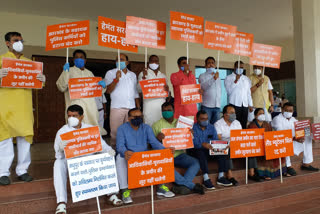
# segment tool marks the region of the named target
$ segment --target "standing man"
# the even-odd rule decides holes
[[[63,71],[61,74],[56,83],[58,90],[64,93],[65,99],[65,104],[66,108],[72,105],[79,105],[83,108],[84,112],[84,122],[94,126],[98,125],[99,116],[96,103],[94,98],[70,99],[70,95],[68,86],[69,80],[73,78],[94,77],[93,73],[89,70],[85,68],[86,61],[87,57],[86,53],[82,50],[78,49],[73,52],[73,58],[74,66],[70,68],[68,63],[64,64]],[[100,127],[101,136],[107,134],[104,128]],[[105,81],[100,81],[98,84],[105,88],[106,88]],[[106,92],[103,88],[102,93]],[[66,122],[67,120],[67,114],[66,116]]]
[[[107,72],[104,80],[107,86],[107,93],[109,93],[111,98],[110,120],[111,138],[111,144],[112,148],[116,149],[116,140],[117,130],[119,126],[128,121],[128,110],[136,107],[140,109],[140,102],[139,95],[137,89],[137,79],[135,73],[131,72],[127,67],[129,63],[128,56],[124,54],[120,54],[120,65],[118,61],[118,56],[116,59],[116,68],[108,71]]]
[[[175,73],[172,74],[170,78],[173,86],[174,92],[174,105],[175,107],[174,118],[179,118],[180,115],[185,116],[190,116],[195,117],[197,112],[197,106],[196,104],[192,104],[182,105],[181,102],[181,97],[180,86],[183,85],[196,84],[196,79],[192,72],[189,68],[189,65],[186,57],[182,56],[177,60],[178,68],[179,66],[179,71]],[[200,94],[202,94],[202,89],[200,89]]]
[[[239,61],[234,62],[234,72],[226,77],[224,84],[228,95],[229,103],[233,105],[235,109],[236,113],[236,117],[238,121],[240,121],[242,127],[244,130],[247,126],[248,114],[248,108],[251,113],[253,110],[253,106],[251,94],[251,82],[249,78],[243,74],[245,70],[244,69],[244,64],[241,60],[239,65],[238,66]]]
[[[151,126],[154,122],[158,121],[161,117],[161,105],[167,100],[164,98],[144,99],[143,98],[142,94],[140,95],[141,99],[143,99],[143,114],[144,114],[145,123]],[[150,55],[148,65],[149,69],[145,68],[145,70],[139,74],[137,87],[140,94],[142,91],[140,84],[138,83],[143,80],[158,79],[162,78],[166,79],[166,75],[160,71],[159,61],[159,57],[156,55]],[[167,84],[166,84],[164,88],[167,91],[169,91],[169,88]]]
[[[220,118],[221,96],[221,80],[219,77],[219,73],[216,69],[215,60],[214,58],[210,56],[210,57],[206,58],[205,62],[206,72],[200,75],[199,78],[199,83],[201,84],[201,88],[203,91],[203,102],[201,106],[201,110],[203,110],[207,112],[210,124],[214,124]]]
[[[99,115],[99,120],[98,122],[100,127],[104,127],[104,122],[107,116],[106,111],[107,113],[106,105],[107,101],[105,96],[103,93],[102,96],[98,97],[95,97],[95,99]]]
[[[256,110],[256,108],[260,108],[264,109],[265,115],[266,120],[264,121],[271,122],[272,118],[271,119],[271,114],[274,110],[274,105],[273,94],[272,92],[273,88],[270,80],[268,76],[262,74],[262,66],[254,65],[253,68],[253,73],[249,78],[251,81],[251,93],[253,102],[253,106]],[[251,122],[254,118],[253,111],[251,116],[252,120],[248,120]]]
[[[33,124],[34,120],[32,102],[32,90],[20,88],[0,88],[0,149],[1,153],[0,160],[0,185],[9,185],[11,182],[9,178],[11,165],[14,158],[14,153],[13,138],[16,138],[18,154],[16,173],[18,175],[18,179],[24,181],[29,182],[33,179],[27,172],[29,166],[31,162],[30,151],[30,145],[33,141]],[[0,56],[0,68],[2,68],[2,58],[8,58],[26,60],[30,61],[31,60],[23,56],[23,39],[21,34],[17,32],[8,32],[5,36],[5,43],[8,48],[8,52]],[[8,72],[6,69],[0,69],[0,82],[2,78],[7,76]],[[42,74],[37,75],[37,79],[44,83],[46,77]]]

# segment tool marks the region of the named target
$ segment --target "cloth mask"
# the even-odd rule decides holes
[[[199,122],[200,126],[205,127],[207,127],[209,123],[209,120],[205,120],[207,121],[201,121]]]
[[[163,111],[162,114],[163,118],[167,119],[173,117],[174,114],[173,111]]]
[[[229,114],[229,122],[231,122],[231,123],[236,120],[236,114],[235,113],[233,114]]]
[[[142,117],[137,117],[135,118],[130,120],[131,124],[134,126],[139,127],[143,122],[143,121]]]

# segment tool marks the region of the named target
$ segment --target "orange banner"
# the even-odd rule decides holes
[[[295,138],[297,139],[301,139],[305,137],[306,136],[310,136],[311,134],[311,129],[310,131],[311,126],[310,124],[310,120],[304,120],[300,121],[296,121],[294,124],[295,128]]]
[[[189,128],[172,128],[170,129],[162,129],[161,131],[165,136],[165,137],[162,142],[165,147],[175,147],[176,150],[180,150],[192,148],[194,147],[192,137],[192,135]]]
[[[102,151],[101,138],[99,128],[98,126],[94,126],[96,127],[92,127],[80,129],[65,133],[61,135],[60,136],[62,141],[67,141],[68,143],[66,147],[64,148],[66,159],[67,157],[67,159],[98,152]]]
[[[234,54],[236,55],[247,56],[251,57],[252,55],[252,48],[254,37],[254,35],[253,34],[241,32],[237,31],[236,37],[234,41],[233,47],[230,51],[226,51],[226,53]]]
[[[160,78],[162,79],[154,79],[138,81],[141,87],[143,95],[143,98],[146,99],[159,98],[168,97],[168,92],[164,90],[164,86],[166,85],[166,79],[164,78]]]
[[[263,156],[265,155],[264,148],[264,129],[243,129],[241,130],[231,130],[230,133],[230,157],[233,158],[254,157],[259,156]]]
[[[181,104],[188,104],[201,103],[202,101],[202,96],[199,92],[200,88],[201,88],[200,84],[192,84],[188,85],[180,85],[181,99]]]
[[[1,81],[1,87],[16,88],[28,88],[41,89],[43,85],[44,84],[40,81],[36,79],[36,76],[43,73],[43,63],[41,62],[35,62],[31,61],[14,59],[10,58],[2,58],[2,68],[6,68],[8,70],[8,74],[7,76],[2,78]]]
[[[138,52],[138,46],[132,45],[126,43],[126,23],[121,21],[116,20],[100,16],[98,18],[98,45],[106,47],[111,48],[129,51],[134,52]]]
[[[278,46],[267,45],[263,44],[253,43],[252,50],[252,57],[250,57],[250,64],[255,65],[263,66],[265,67],[280,68],[280,66],[281,52],[282,48]]]
[[[229,25],[206,21],[205,25],[204,42],[204,48],[219,50],[226,51],[231,51],[234,41],[236,37],[237,28],[238,27]]]
[[[178,40],[195,43],[199,43],[202,44],[203,42],[204,21],[203,17],[196,16],[179,12],[170,11],[170,29],[171,39]]]
[[[126,21],[126,40],[128,44],[132,44],[134,45],[148,47],[152,48],[165,49],[166,43],[166,24],[163,22],[147,19],[136,17],[131,16],[127,16]]]
[[[131,189],[149,186],[173,182],[175,181],[174,170],[174,158],[170,149],[165,149],[163,150],[155,150],[143,152],[135,152],[129,160],[128,163],[128,183],[129,189]]]
[[[312,124],[312,129],[313,139],[316,140],[320,140],[320,123],[314,123],[316,124]]]
[[[46,45],[46,51],[59,49],[78,46],[88,45],[90,41],[89,42],[90,28],[90,24],[89,20],[85,20],[87,21],[82,21],[60,24],[59,24],[47,26]]]
[[[275,159],[283,157],[292,156],[294,155],[293,144],[292,134],[292,130],[283,130],[281,131],[277,131],[265,132],[264,136],[265,146],[266,160]]]
[[[83,98],[100,97],[102,96],[102,86],[98,85],[98,82],[103,79],[100,77],[88,77],[86,78],[75,78],[69,79],[68,85],[69,89],[70,99],[79,99]]]

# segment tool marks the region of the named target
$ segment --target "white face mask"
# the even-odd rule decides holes
[[[260,121],[265,121],[265,114],[262,114],[258,116],[257,119]]]
[[[13,43],[13,50],[14,50],[19,53],[21,53],[23,50],[23,43],[20,41]]]
[[[254,69],[255,76],[256,74],[257,76],[261,74],[262,73],[261,69]]]
[[[216,73],[216,69],[212,67],[208,67],[210,68],[206,68],[206,71],[210,73]]]
[[[243,68],[237,68],[236,70],[236,74],[241,75],[243,74],[244,70]]]
[[[78,126],[79,122],[79,119],[75,117],[69,117],[68,119],[68,123],[69,127],[74,127]]]
[[[291,112],[283,112],[283,116],[287,119],[290,119],[292,117],[293,113]]]
[[[159,66],[159,64],[154,63],[150,63],[152,64],[149,64],[150,69],[153,70],[157,70]]]

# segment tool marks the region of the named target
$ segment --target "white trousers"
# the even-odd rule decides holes
[[[305,164],[309,164],[313,162],[312,144],[312,138],[310,137],[306,137],[304,143],[301,143],[294,141],[293,140],[294,154],[298,156],[302,151],[303,153],[303,163]],[[292,167],[290,157],[286,157],[286,163],[287,167]]]
[[[67,182],[68,172],[67,165],[67,161],[64,157],[64,159],[56,159],[54,165],[54,186],[56,194],[57,202],[58,203],[63,202],[67,203]]]
[[[98,122],[99,126],[103,128],[104,126],[104,110],[100,110],[102,111],[99,111],[99,121]]]
[[[119,155],[121,154],[118,154],[116,158],[116,164],[117,176],[119,184],[119,188],[122,190],[123,189],[127,189],[128,187],[128,171],[127,160],[124,158]]]
[[[16,138],[17,142],[17,150],[18,156],[17,160],[16,173],[19,177],[20,176],[26,173],[31,162],[30,147],[30,143],[25,140],[25,137],[18,137]],[[13,138],[9,138],[0,142],[0,149],[1,153],[0,158],[0,177],[5,176],[9,176],[10,174],[10,168],[12,164],[14,157],[14,153]]]

